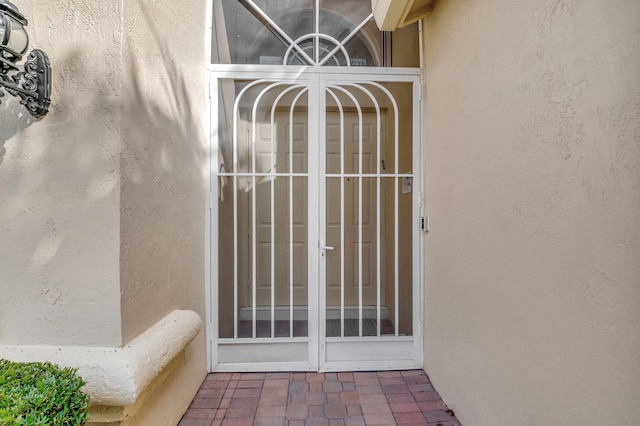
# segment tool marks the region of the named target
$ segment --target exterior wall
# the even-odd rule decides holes
[[[129,0],[124,2],[124,42],[122,124],[121,247],[122,334],[124,343],[138,335],[174,309],[192,309],[205,318],[204,294],[205,181],[205,101],[207,17],[206,2],[199,1],[181,2],[165,1],[147,2]],[[177,19],[190,25],[175,25]]]
[[[206,174],[205,106],[206,68],[208,63],[207,2],[192,0],[182,2],[125,0],[124,9],[122,135],[121,174],[121,303],[123,345],[139,335],[174,309],[190,309],[205,319],[205,278],[204,274]],[[121,424],[177,424],[206,375],[205,326],[201,332],[174,363],[166,378],[159,377],[147,392],[141,407]]]
[[[121,12],[110,3],[69,0],[62,2],[23,0],[16,3],[29,20],[30,49],[39,48],[47,52],[53,69],[52,102],[49,115],[35,123],[15,98],[8,95],[2,98],[0,110],[0,344],[119,345],[121,341],[119,282],[119,166],[121,112],[118,106],[122,92],[120,85],[120,44]]]
[[[426,208],[431,220],[431,230],[426,237],[425,366],[435,385],[463,424],[474,425],[640,424],[640,281],[640,85],[640,3],[630,0],[605,2],[536,0],[532,2],[451,0],[436,3],[433,14],[425,19],[426,121],[427,156]]]
[[[204,321],[204,282],[205,140],[204,136],[207,50],[207,1],[182,2],[129,0],[114,3],[67,0],[60,2],[23,0],[16,3],[29,19],[30,48],[42,48],[51,58],[54,79],[50,114],[35,123],[10,95],[4,97],[0,106],[0,295],[0,355],[17,360],[43,360],[53,351],[57,363],[78,367],[86,364],[87,378],[107,387],[119,381],[118,373],[103,378],[104,366],[119,362],[131,342],[176,309],[195,311]],[[155,368],[143,395],[122,390],[137,402],[129,406],[108,402],[91,408],[112,417],[109,421],[130,424],[175,424],[190,402],[206,372],[204,326],[198,336],[169,363],[167,347],[175,348],[181,336],[162,336],[163,352],[157,354],[163,367]],[[151,363],[151,356],[127,362],[125,370],[137,371]],[[104,363],[91,363],[91,351],[107,354]],[[175,25],[180,20],[190,25]]]

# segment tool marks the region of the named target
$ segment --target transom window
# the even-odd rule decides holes
[[[390,45],[390,34],[379,31],[373,19],[370,2],[360,0],[223,0],[214,2],[214,38],[212,56],[212,63],[234,64],[337,66],[366,66],[370,67],[391,66]]]

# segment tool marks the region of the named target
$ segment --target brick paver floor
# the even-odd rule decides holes
[[[214,373],[208,375],[181,421],[179,426],[203,426],[218,425],[241,426],[283,426],[321,425],[325,426],[402,425],[461,426],[452,411],[446,406],[422,370],[404,371],[330,373]]]

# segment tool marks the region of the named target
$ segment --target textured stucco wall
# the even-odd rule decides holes
[[[119,193],[120,111],[118,104],[121,94],[119,65],[120,61],[121,12],[115,3],[68,0],[58,2],[23,0],[15,2],[29,20],[30,48],[39,48],[48,52],[53,70],[53,92],[50,112],[42,121],[34,122],[13,97],[6,95],[0,107],[0,343],[7,344],[120,345],[121,338],[119,284]]]
[[[22,111],[16,101],[6,96],[0,109],[0,357],[11,345],[15,350],[14,359],[46,357],[46,349],[34,354],[35,345],[55,351],[60,364],[74,365],[74,358],[61,356],[62,347],[73,353],[91,353],[81,346],[115,348],[128,344],[175,309],[192,309],[204,320],[204,256],[205,150],[204,137],[207,49],[207,1],[182,2],[131,0],[116,2],[91,2],[71,0],[38,2],[26,0],[16,2],[30,20],[31,47],[44,49],[51,58],[54,79],[51,111],[41,122],[34,122]],[[174,423],[188,405],[207,371],[203,330],[166,369],[155,368],[143,401],[128,409],[141,424]],[[150,359],[137,359],[129,368],[149,367]],[[85,376],[98,378],[103,367],[88,363],[96,369]],[[118,376],[105,379],[117,382]]]
[[[432,227],[426,238],[425,365],[435,384],[465,425],[640,425],[640,181],[640,3],[634,0],[617,0],[605,2],[566,0],[506,1],[450,0],[436,2],[434,13],[425,20],[426,120],[427,155],[426,204]]]
[[[205,319],[204,295],[205,181],[205,104],[207,15],[206,2],[193,0],[188,2],[125,0],[124,5],[123,87],[122,120],[121,247],[122,335],[125,343],[149,327],[173,309],[192,309]]]

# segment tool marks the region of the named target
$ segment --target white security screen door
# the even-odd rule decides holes
[[[221,154],[215,163],[212,202],[212,269],[215,285],[212,292],[212,370],[334,370],[418,368],[421,359],[418,257],[419,190],[413,186],[419,165],[419,84],[415,70],[397,70],[394,75],[345,71],[339,73],[325,68],[303,69],[289,68],[268,72],[214,65],[212,75],[213,145]]]
[[[363,75],[359,73],[326,74],[320,76],[320,119],[319,144],[321,151],[319,158],[320,238],[319,313],[319,369],[333,370],[417,368],[421,360],[419,313],[418,244],[419,191],[413,189],[414,172],[419,172],[419,87],[417,75]]]
[[[214,3],[214,57],[218,63],[210,67],[211,126],[210,274],[208,326],[211,371],[321,371],[416,368],[421,366],[421,287],[419,270],[420,164],[420,93],[418,68],[382,68],[391,61],[386,40],[373,23],[368,2],[344,0],[223,0]]]

